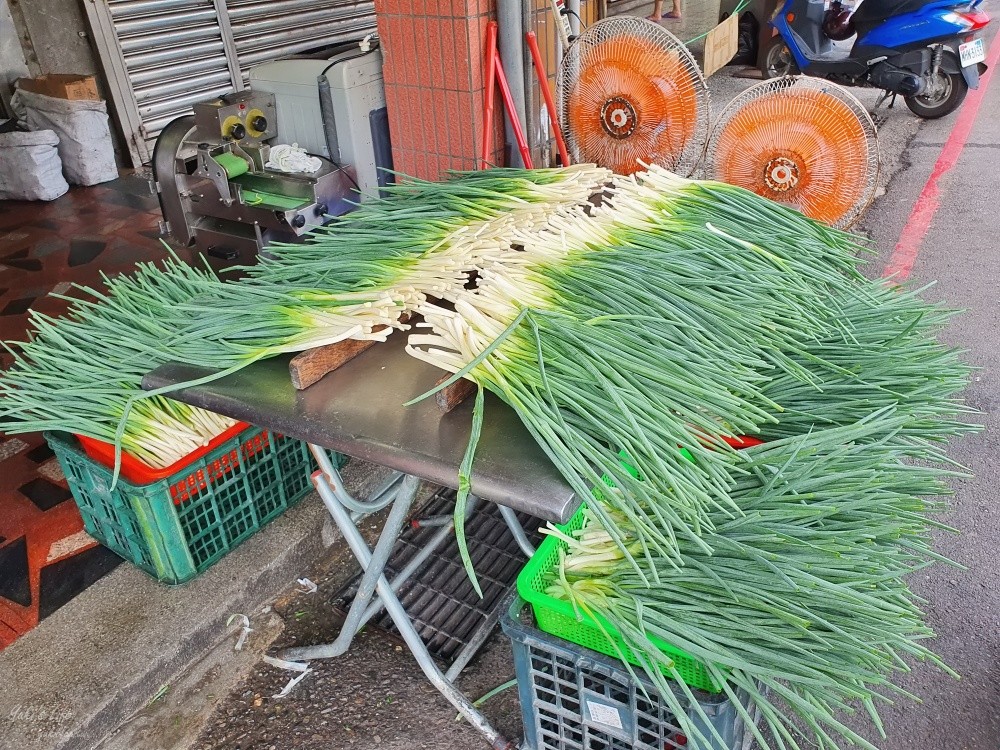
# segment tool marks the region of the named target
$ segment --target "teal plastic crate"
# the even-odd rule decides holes
[[[168,478],[141,486],[120,478],[112,491],[112,470],[86,455],[71,437],[54,433],[44,434],[59,461],[82,516],[86,530],[100,542],[162,582],[176,584],[191,580],[306,495],[311,489],[310,474],[315,467],[306,443],[254,427],[250,427]]]

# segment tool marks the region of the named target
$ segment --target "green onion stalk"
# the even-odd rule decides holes
[[[935,497],[946,491],[941,471],[909,462],[906,450],[881,437],[901,428],[906,421],[885,408],[858,423],[784,439],[745,450],[739,473],[733,473],[732,496],[742,512],[734,517],[713,510],[713,529],[707,537],[712,554],[680,537],[681,567],[671,559],[655,560],[662,574],[654,585],[637,575],[603,525],[603,516],[612,512],[632,545],[639,537],[615,507],[597,514],[595,500],[580,532],[555,532],[565,544],[560,564],[552,571],[547,594],[573,602],[579,617],[600,615],[618,631],[690,740],[704,746],[717,741],[707,717],[692,721],[702,711],[674,661],[651,644],[648,635],[672,644],[705,665],[713,681],[732,700],[762,749],[876,747],[845,724],[842,715],[864,710],[884,737],[877,708],[899,697],[913,697],[892,680],[920,660],[954,674],[924,643],[933,636],[921,610],[921,600],[908,589],[905,577],[942,558],[932,551],[931,529],[947,527],[929,518],[943,506]]]
[[[159,265],[139,264],[132,276],[104,277],[105,291],[77,285],[86,298],[62,297],[70,303],[67,314],[58,320],[32,310],[30,314],[31,337],[17,349],[5,344],[15,360],[0,380],[0,430],[9,434],[58,429],[112,443],[129,401],[141,391],[141,379],[147,371],[170,360],[170,351],[162,347],[184,323],[178,306],[200,291],[204,283],[215,278],[210,271],[195,269],[172,256]],[[129,413],[120,447],[153,468],[169,466],[236,424],[232,419],[161,397],[147,400]]]

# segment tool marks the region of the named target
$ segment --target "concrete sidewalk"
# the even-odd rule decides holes
[[[320,530],[326,513],[317,496],[311,495],[191,583],[172,587],[160,584],[132,565],[122,565],[0,653],[0,673],[4,690],[0,691],[0,749],[49,750],[93,747],[151,699],[175,675],[203,657],[226,635],[225,622],[232,612],[258,611],[290,582],[321,552]]]
[[[198,577],[181,586],[162,585],[132,565],[121,565],[0,654],[0,673],[4,690],[0,692],[0,750],[70,750],[94,748],[166,690],[193,681],[217,683],[215,690],[223,696],[257,660],[280,630],[280,620],[268,616],[269,605],[322,555],[326,510],[314,492]],[[362,498],[383,478],[386,471],[362,462],[350,462],[343,471],[348,488]],[[233,654],[231,634],[238,628],[225,626],[232,613],[251,614],[257,632],[245,654]],[[164,735],[155,742],[134,745],[137,750],[167,750],[181,745]],[[201,708],[186,706],[196,726],[215,705],[213,701]],[[202,674],[211,666],[212,676]]]

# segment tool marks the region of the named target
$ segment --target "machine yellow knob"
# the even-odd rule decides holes
[[[240,140],[246,137],[247,133],[247,129],[239,117],[232,115],[224,120],[222,124],[222,136],[225,138],[231,138],[235,140]]]
[[[247,130],[252,137],[258,138],[266,132],[268,124],[265,114],[262,110],[256,108],[249,111],[246,116]]]

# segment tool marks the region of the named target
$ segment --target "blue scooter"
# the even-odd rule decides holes
[[[980,73],[985,72],[985,42],[978,33],[991,20],[980,7],[981,0],[864,0],[853,13],[838,0],[781,0],[770,22],[778,32],[760,53],[761,69],[766,78],[800,73],[831,80],[842,85],[875,87],[884,90],[874,109],[890,96],[902,95],[910,111],[929,120],[949,114],[961,104],[970,88],[978,88]],[[857,38],[849,52],[833,42],[845,41],[856,34]]]

